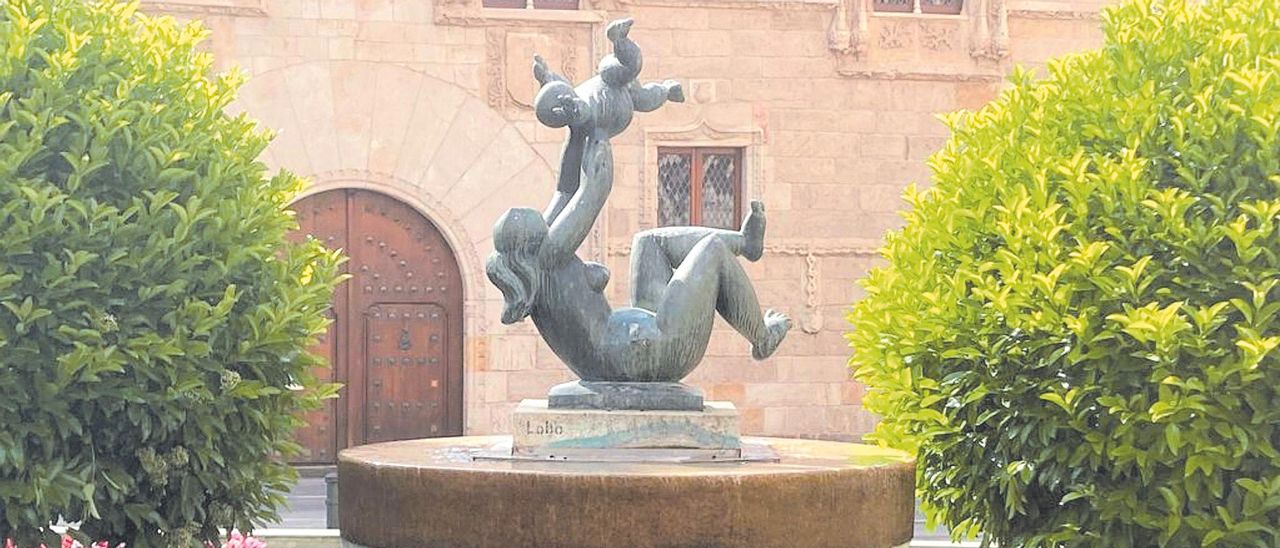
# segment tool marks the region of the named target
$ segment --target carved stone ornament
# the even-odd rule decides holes
[[[490,107],[500,110],[505,106],[507,94],[506,92],[504,62],[506,42],[506,31],[496,27],[492,27],[486,30],[486,57],[485,68],[488,84],[486,90],[486,98]]]
[[[879,46],[884,49],[897,49],[906,47],[912,43],[912,30],[907,24],[901,23],[889,23],[881,26],[879,37]]]
[[[547,32],[531,29],[527,31],[506,31],[503,50],[505,60],[494,64],[503,67],[504,74],[501,80],[504,84],[506,99],[515,104],[524,107],[532,107],[534,98],[540,87],[535,79],[529,77],[531,72],[529,59],[520,53],[531,51],[537,52],[551,67],[557,67],[566,78],[572,80],[576,71],[576,50],[574,38],[571,32],[563,29],[553,35]]]
[[[881,13],[873,10],[873,2],[866,0],[837,0],[833,7],[832,22],[828,29],[828,47],[837,57],[837,73],[842,76],[858,78],[958,81],[1001,79],[1004,72],[1000,65],[1008,59],[1008,0],[965,0],[960,13],[953,13],[939,6],[955,4],[919,0],[923,14],[907,12]],[[926,64],[933,52],[945,52],[966,48],[974,61],[973,65],[958,72],[902,71],[901,66],[904,61],[901,53],[885,56],[884,61],[877,65],[877,50],[901,50],[917,48],[916,54]]]
[[[919,25],[919,34],[921,45],[933,51],[940,51],[953,49],[955,46],[955,36],[956,34],[954,26],[921,22]]]

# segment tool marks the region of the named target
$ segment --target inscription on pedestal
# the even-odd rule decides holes
[[[514,427],[513,452],[525,455],[563,453],[567,450],[685,450],[738,451],[741,447],[738,428],[738,412],[731,402],[708,402],[702,411],[654,411],[549,409],[546,400],[524,400],[513,414]]]
[[[533,436],[548,436],[563,435],[565,431],[564,425],[546,421],[540,424],[535,424],[531,422],[525,424],[526,431],[526,435]]]

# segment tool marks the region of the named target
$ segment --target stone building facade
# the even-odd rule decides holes
[[[146,11],[202,20],[212,33],[208,45],[221,67],[239,66],[249,77],[236,106],[279,133],[263,161],[311,178],[310,196],[344,188],[371,191],[420,214],[453,254],[462,295],[453,368],[460,427],[468,435],[508,431],[510,411],[521,398],[543,397],[550,386],[571,378],[527,323],[504,327],[499,321],[501,295],[485,280],[483,261],[492,249],[490,229],[500,213],[512,206],[542,207],[550,197],[564,133],[537,125],[529,105],[536,90],[529,53],[537,50],[559,71],[578,81],[593,74],[595,60],[608,51],[603,24],[625,14],[637,19],[631,36],[645,49],[644,80],[674,78],[684,82],[688,102],[638,116],[630,130],[615,140],[617,178],[608,207],[581,254],[608,265],[614,275],[607,292],[615,306],[625,303],[630,235],[660,223],[663,151],[728,150],[735,154],[732,190],[736,200],[763,199],[769,211],[766,259],[747,266],[764,305],[790,313],[797,325],[775,358],[755,363],[745,342],[719,319],[706,361],[687,381],[741,407],[743,433],[851,439],[869,431],[875,419],[859,407],[863,389],[848,377],[845,311],[860,294],[854,282],[876,263],[878,241],[900,222],[900,194],[908,183],[928,184],[927,158],[947,137],[937,113],[980,106],[997,94],[1013,65],[1039,66],[1052,56],[1093,46],[1100,41],[1100,0],[921,0],[581,0],[581,4],[533,0],[524,8],[487,7],[478,0],[143,0]],[[350,407],[377,405],[377,398],[347,396],[322,430],[338,439],[312,460],[332,459],[331,449],[375,439],[353,423],[375,416]],[[338,380],[372,395],[356,378],[370,367],[356,356],[336,373]]]

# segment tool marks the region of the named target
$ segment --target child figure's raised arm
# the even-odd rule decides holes
[[[551,70],[544,59],[540,55],[534,54],[533,73],[540,86],[545,86],[547,83],[555,81],[564,82],[571,85],[573,84],[565,77]]]
[[[541,255],[548,258],[572,255],[586,238],[604,206],[614,183],[613,157],[608,134],[596,128],[585,140],[581,166],[583,182],[565,206],[562,213],[550,227],[546,240],[539,251]]]
[[[642,69],[643,59],[639,46],[629,38],[629,31],[634,21],[630,17],[611,22],[606,29],[606,35],[613,45],[613,54],[602,59],[598,68],[598,72],[605,83],[612,87],[619,88],[625,88],[635,81]]]
[[[585,144],[586,130],[571,128],[562,153],[560,170],[556,189],[551,200],[543,213],[544,218],[549,226],[554,222],[577,191],[580,184],[581,165]]]

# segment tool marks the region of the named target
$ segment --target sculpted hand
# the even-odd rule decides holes
[[[624,18],[611,22],[606,29],[606,36],[612,43],[627,38],[631,27],[634,23],[633,18]]]
[[[667,100],[673,102],[684,102],[685,98],[682,86],[677,80],[667,80],[663,82],[663,86],[667,89]]]

